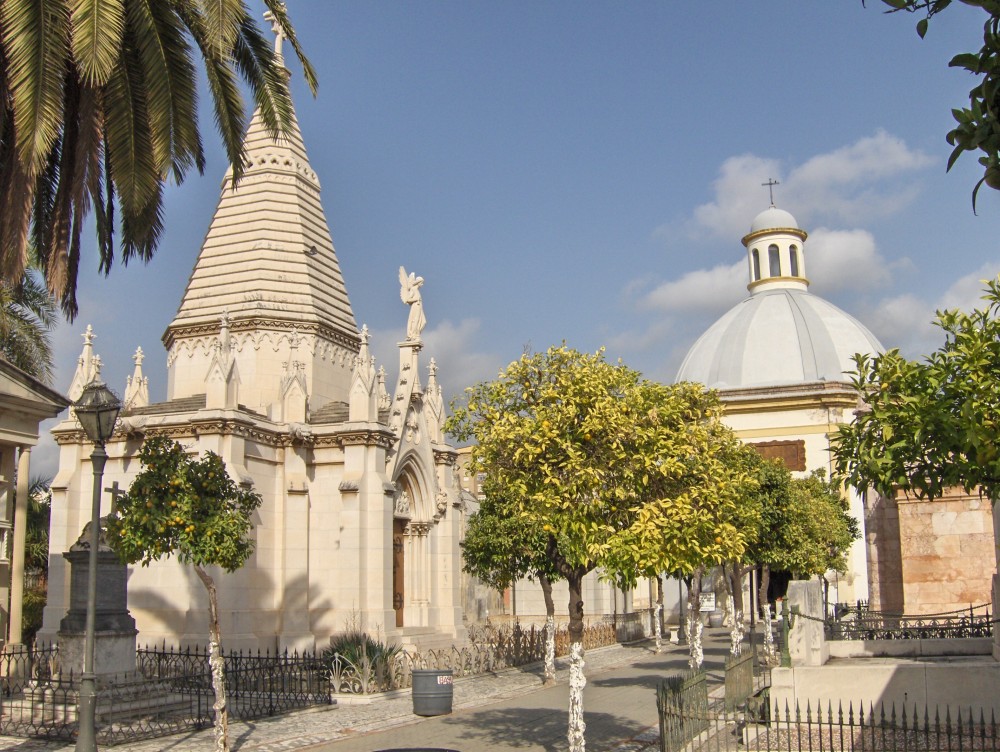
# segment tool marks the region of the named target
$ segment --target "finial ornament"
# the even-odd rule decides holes
[[[275,35],[275,55],[280,58],[282,56],[282,43],[285,36],[284,32],[274,13],[268,11],[264,13],[264,19],[270,23],[272,31]],[[281,3],[280,6],[284,11],[286,8],[285,3]]]
[[[768,181],[760,185],[769,187],[770,206],[775,206],[774,202],[773,191],[773,187],[780,184],[779,181],[773,179],[769,177]]]
[[[85,345],[91,345],[93,342],[96,336],[93,331],[92,325],[88,324],[85,331],[81,336],[83,337]]]
[[[425,280],[412,272],[408,274],[402,265],[399,269],[399,278],[401,286],[401,298],[403,302],[410,306],[410,310],[407,323],[407,341],[419,341],[421,333],[427,323],[423,312],[421,295],[419,289]]]

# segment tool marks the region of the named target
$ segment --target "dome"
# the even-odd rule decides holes
[[[751,234],[766,230],[777,229],[800,229],[794,217],[787,211],[772,206],[760,213],[752,222],[750,232]]]
[[[855,353],[879,354],[884,349],[872,333],[855,319],[824,299],[798,289],[771,289],[751,296],[728,311],[699,338],[689,351],[678,373],[677,381],[696,381],[712,388],[728,389],[823,381],[847,381],[845,374],[856,369],[852,359]],[[790,218],[790,214],[773,209],[769,212],[777,212]]]

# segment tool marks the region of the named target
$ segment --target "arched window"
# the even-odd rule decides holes
[[[794,277],[799,276],[798,251],[797,246],[792,245],[789,252],[790,260],[790,275]]]
[[[752,272],[753,277],[752,281],[756,281],[760,279],[760,260],[758,251],[755,247],[752,251],[752,263],[753,267]]]
[[[768,249],[769,276],[774,277],[781,276],[780,271],[780,265],[779,250],[777,245],[771,244]]]

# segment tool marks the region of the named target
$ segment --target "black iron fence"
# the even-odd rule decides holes
[[[328,658],[330,692],[334,694],[370,694],[411,687],[413,669],[451,669],[455,677],[470,676],[544,661],[545,651],[545,628],[532,625],[527,627],[515,624],[498,626],[488,625],[470,631],[470,644],[440,649],[399,651],[389,655],[365,655],[350,657],[335,652]],[[614,623],[600,621],[585,625],[583,639],[584,649],[592,649],[616,644],[619,640]],[[569,641],[568,628],[564,625],[555,630],[555,651],[557,656],[569,655]]]
[[[880,706],[828,705],[824,707],[770,707],[767,714],[755,714],[750,704],[741,708],[728,710],[723,702],[710,702],[692,707],[679,702],[658,703],[661,715],[661,729],[667,728],[667,734],[661,733],[661,752],[708,752],[751,752],[764,750],[846,752],[872,752],[948,750],[999,750],[1000,740],[994,719],[973,711],[934,713]]]
[[[826,637],[831,640],[882,640],[987,637],[992,636],[992,622],[988,603],[978,606],[971,606],[967,609],[924,615],[911,615],[874,611],[859,607],[840,610],[835,618],[827,620],[825,627]]]
[[[719,724],[722,729],[728,729],[733,718],[745,725],[748,719],[759,720],[768,719],[767,700],[770,681],[770,668],[757,662],[754,651],[745,648],[739,655],[729,655],[725,662],[725,676],[721,694],[709,686],[707,674],[702,670],[666,678],[657,689],[657,705],[659,716],[661,751],[666,752],[679,752],[686,749],[700,749],[701,742],[711,738],[713,750],[720,742]]]
[[[137,649],[137,670],[133,673],[99,678],[96,708],[96,733],[99,744],[110,745],[129,740],[158,737],[207,727],[212,724],[214,696],[206,649],[182,649],[165,647]],[[8,651],[0,655],[0,735],[73,740],[78,730],[79,677],[59,670],[57,650],[49,646],[32,650]],[[227,704],[231,717],[249,720],[266,717],[301,708],[331,703],[328,667],[315,654],[230,652],[224,655]]]

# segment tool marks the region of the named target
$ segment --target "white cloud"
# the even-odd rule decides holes
[[[800,165],[783,170],[780,161],[749,154],[732,157],[724,162],[714,183],[715,200],[695,208],[688,233],[695,237],[707,234],[728,240],[745,234],[752,218],[765,206],[766,197],[760,184],[770,177],[780,181],[775,190],[775,204],[792,212],[803,227],[820,221],[855,224],[877,217],[893,214],[914,200],[920,187],[908,176],[933,162],[927,155],[909,148],[901,139],[880,130],[873,134],[832,152],[815,156]]]
[[[938,310],[955,308],[966,311],[982,307],[983,280],[996,277],[1000,270],[1000,261],[991,261],[983,264],[976,270],[955,280],[935,301],[926,301],[913,294],[905,294],[882,300],[865,319],[871,329],[887,348],[899,348],[908,358],[919,358],[940,347],[943,341],[943,335],[940,329],[932,323]]]
[[[728,158],[720,169],[720,175],[713,183],[716,199],[712,202],[698,206],[694,211],[692,235],[702,235],[706,230],[713,236],[729,241],[743,236],[749,228],[750,220],[764,208],[763,193],[753,189],[764,180],[781,175],[781,169],[777,160],[761,158],[751,154]]]
[[[721,313],[745,297],[748,274],[746,261],[742,261],[729,265],[719,265],[710,269],[701,269],[686,273],[679,279],[665,282],[657,286],[638,300],[640,308],[664,312]]]
[[[871,289],[883,286],[890,282],[890,264],[878,251],[874,237],[867,230],[834,230],[820,228],[810,234],[806,247],[805,268],[806,276],[812,281],[811,292],[822,295],[849,289]]]

